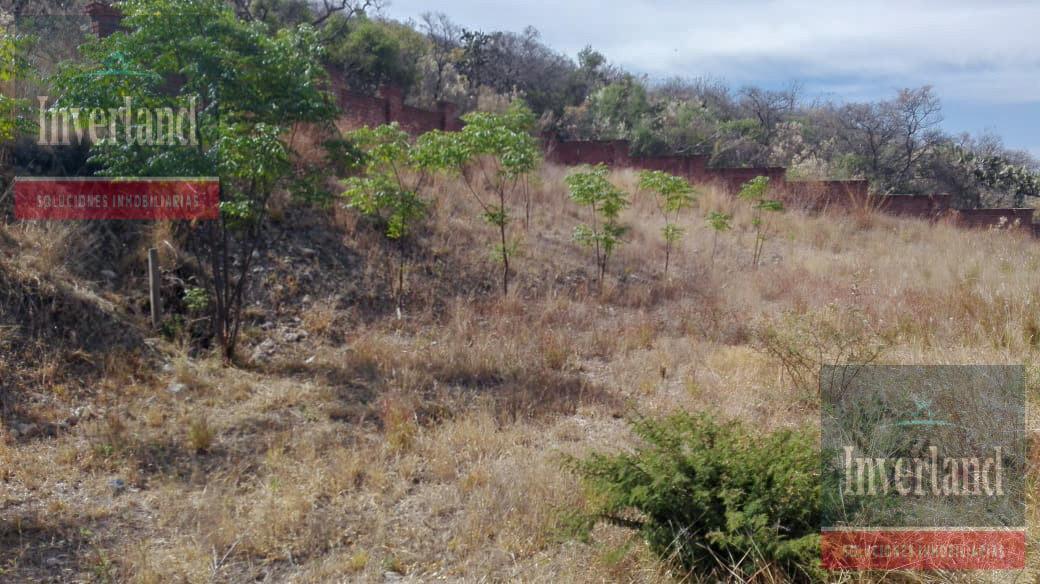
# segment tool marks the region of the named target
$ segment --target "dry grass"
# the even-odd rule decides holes
[[[513,227],[523,242],[513,294],[502,300],[493,292],[496,269],[485,246],[493,234],[455,183],[438,179],[434,214],[409,279],[405,315],[400,319],[373,299],[370,314],[329,295],[302,306],[296,289],[284,280],[278,306],[298,309],[299,327],[310,335],[256,370],[228,370],[206,357],[190,359],[170,347],[167,370],[128,356],[99,357],[107,391],[48,399],[56,421],[84,406],[75,424],[31,439],[9,435],[0,445],[0,579],[29,579],[51,575],[58,566],[87,579],[145,582],[234,582],[258,579],[292,582],[383,581],[395,574],[412,581],[683,581],[628,532],[600,524],[585,538],[573,520],[586,504],[578,481],[560,465],[561,455],[630,446],[625,417],[687,408],[746,420],[763,429],[817,423],[819,404],[768,343],[809,343],[797,333],[808,328],[884,346],[883,361],[895,363],[1027,363],[1035,401],[1040,339],[1040,245],[1016,234],[961,231],[945,225],[880,216],[779,216],[759,269],[750,269],[752,237],[747,213],[727,195],[707,188],[687,218],[687,237],[676,255],[671,282],[661,280],[660,222],[646,201],[637,201],[624,217],[633,229],[616,259],[604,295],[596,294],[590,257],[568,240],[580,218],[561,183],[567,169],[549,166],[535,183],[533,225]],[[364,225],[339,210],[333,222],[362,274],[354,298],[380,298],[385,251]],[[714,269],[707,269],[712,235],[701,217],[716,208],[735,212],[737,228],[721,237]],[[61,353],[34,368],[41,385],[54,386],[76,357]],[[25,274],[53,265],[61,254],[41,251],[16,266]],[[21,338],[18,331],[0,326],[0,344]],[[126,484],[117,494],[109,483],[116,477]],[[618,173],[620,183],[633,183],[631,173]],[[819,360],[839,358],[825,350]]]

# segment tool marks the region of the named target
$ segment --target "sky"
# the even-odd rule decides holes
[[[1040,157],[1040,5],[1039,0],[861,0],[857,1],[679,0],[437,0],[393,0],[383,13],[396,19],[417,19],[425,12],[443,12],[460,25],[471,29],[520,31],[530,24],[539,30],[548,46],[573,57],[587,44],[606,55],[611,62],[655,80],[673,77],[715,77],[735,87],[750,84],[773,88],[799,81],[807,95],[849,101],[890,97],[901,87],[934,86],[942,99],[946,130],[952,133],[989,131],[1000,135],[1008,146],[1027,150]]]

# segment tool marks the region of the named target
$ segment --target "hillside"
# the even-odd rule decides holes
[[[632,228],[613,263],[604,294],[597,294],[590,255],[570,239],[583,211],[568,200],[563,179],[569,169],[548,165],[534,182],[534,214],[523,235],[513,293],[501,299],[488,247],[495,233],[474,219],[479,213],[459,183],[438,178],[429,221],[407,252],[413,260],[400,319],[389,296],[393,257],[374,227],[337,203],[325,210],[285,202],[271,228],[278,243],[263,252],[257,265],[258,297],[248,308],[241,367],[223,367],[218,356],[192,349],[182,336],[161,337],[148,329],[143,301],[143,251],[134,250],[108,274],[90,268],[89,228],[57,224],[11,223],[0,232],[3,440],[0,445],[0,573],[5,581],[465,581],[659,581],[675,575],[630,531],[599,522],[586,537],[578,519],[589,503],[563,456],[628,449],[634,444],[626,421],[683,409],[746,422],[761,430],[819,424],[812,367],[881,351],[882,363],[1028,363],[1034,398],[1036,349],[1040,344],[1040,244],[1025,233],[969,229],[866,212],[810,215],[795,210],[777,216],[759,268],[750,265],[753,234],[748,210],[732,196],[706,187],[682,222],[689,232],[673,258],[672,279],[662,280],[663,245],[654,203],[640,198],[621,217]],[[733,209],[735,229],[720,234],[712,263],[713,232],[699,218],[715,209]],[[164,267],[177,266],[179,254],[159,225],[137,245],[162,242]],[[620,170],[614,182],[634,189],[635,175]]]

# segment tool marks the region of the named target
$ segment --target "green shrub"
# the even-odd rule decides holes
[[[732,570],[747,577],[766,565],[793,580],[819,579],[819,457],[812,431],[781,431],[764,435],[750,434],[740,423],[717,423],[705,415],[679,413],[660,420],[641,420],[633,424],[633,430],[645,443],[634,452],[612,455],[598,454],[572,463],[584,480],[596,513],[606,520],[640,530],[654,553],[676,561],[689,571],[709,573]]]

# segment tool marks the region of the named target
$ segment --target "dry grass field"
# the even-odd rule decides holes
[[[0,581],[265,582],[444,581],[611,582],[694,581],[654,557],[635,533],[600,523],[584,538],[574,520],[588,504],[579,479],[562,465],[563,456],[631,448],[627,419],[684,409],[747,422],[760,430],[819,424],[814,368],[879,352],[879,363],[1026,363],[1033,404],[1040,377],[1040,243],[1008,231],[974,231],[869,213],[810,216],[795,210],[776,216],[760,267],[752,269],[750,215],[735,198],[705,187],[683,222],[688,229],[667,281],[660,277],[665,252],[654,205],[638,196],[623,218],[633,228],[612,264],[605,291],[598,293],[590,254],[570,240],[583,211],[567,199],[564,168],[548,166],[535,181],[532,224],[511,226],[521,241],[514,291],[502,299],[489,245],[493,237],[459,184],[438,182],[433,215],[414,245],[401,318],[388,299],[393,258],[375,231],[347,210],[275,209],[276,228],[288,233],[263,254],[239,368],[222,368],[219,358],[157,336],[146,328],[140,251],[132,251],[106,278],[93,236],[75,224],[13,224],[0,232],[0,388],[5,406],[0,441]],[[715,261],[711,260],[713,233],[702,217],[711,210],[732,210],[736,228],[719,236]],[[159,242],[167,266],[180,261],[162,226],[156,226],[143,247]],[[636,175],[619,171],[614,178],[634,192]],[[1005,575],[1009,581],[1034,582],[1033,574]]]

